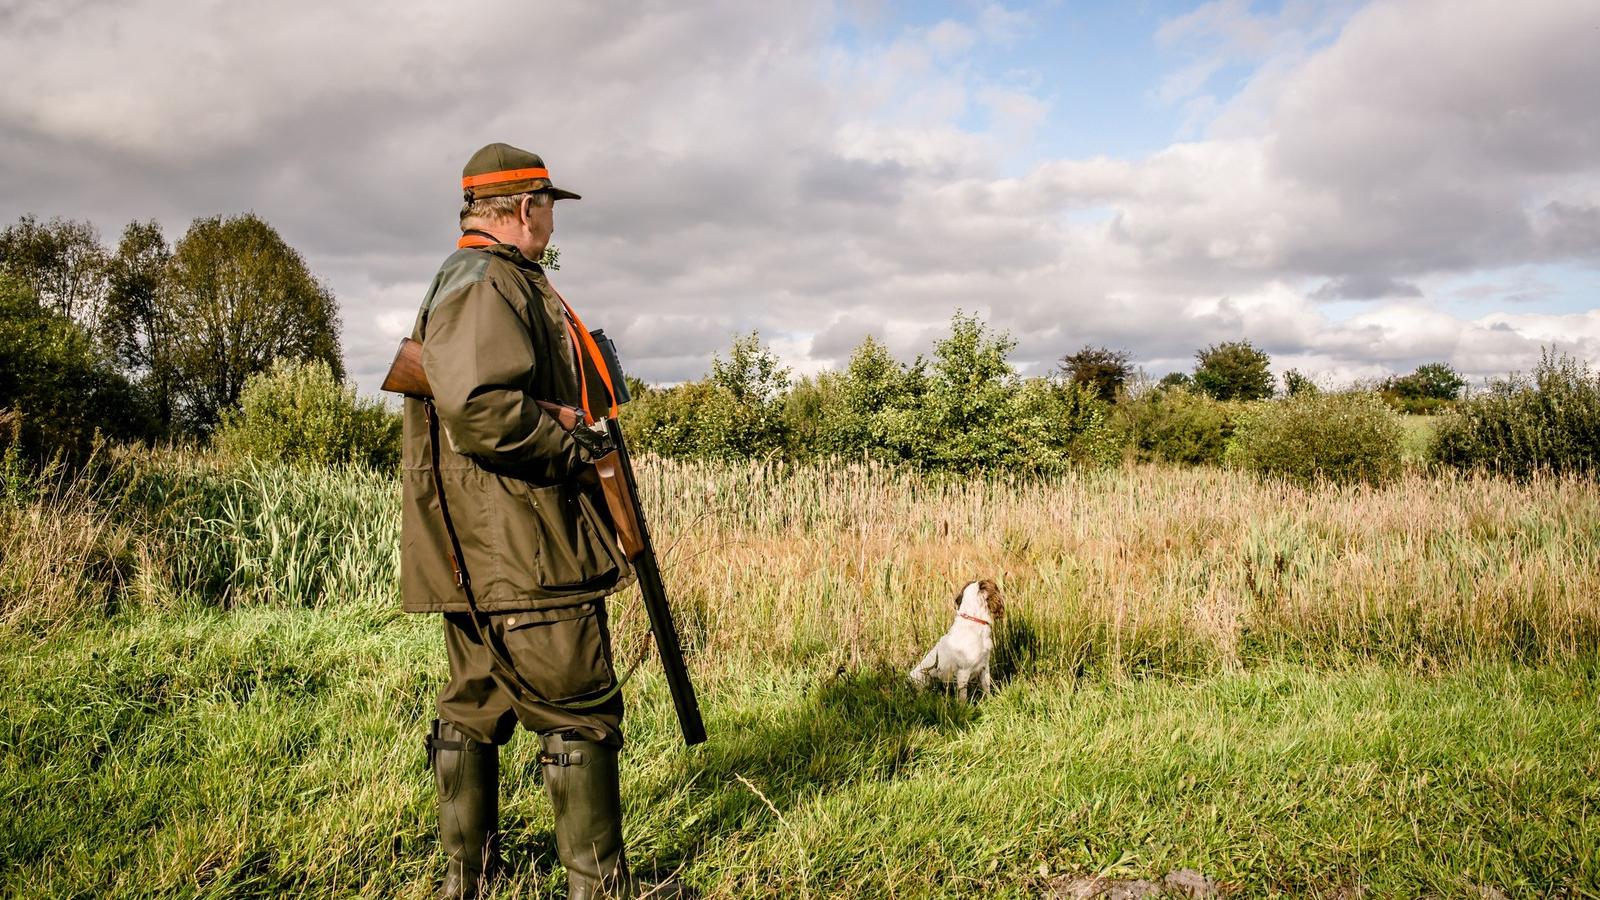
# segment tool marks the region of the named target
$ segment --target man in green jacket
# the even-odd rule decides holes
[[[423,343],[423,367],[434,393],[433,405],[408,397],[404,409],[402,594],[405,611],[442,613],[450,676],[438,697],[438,715],[427,743],[438,789],[441,843],[449,858],[441,897],[476,897],[498,866],[498,747],[511,738],[517,724],[540,735],[542,771],[554,811],[559,855],[568,872],[570,898],[632,897],[637,890],[623,856],[617,761],[623,705],[612,660],[604,597],[633,583],[633,573],[620,550],[596,488],[578,479],[587,465],[584,442],[539,408],[538,399],[597,411],[611,404],[601,377],[577,339],[576,317],[551,287],[538,261],[553,231],[553,202],[579,196],[555,187],[541,157],[504,144],[490,144],[473,155],[463,171],[462,238],[431,283],[411,337]]]

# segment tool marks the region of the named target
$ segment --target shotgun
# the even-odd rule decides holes
[[[621,547],[636,573],[685,744],[692,746],[706,741],[706,734],[696,696],[684,662],[682,649],[643,512],[637,496],[637,484],[620,424],[615,417],[606,417],[593,428],[603,436],[606,450],[595,458],[585,476],[598,480]],[[422,364],[422,343],[405,337],[380,389],[432,403],[433,393]],[[619,403],[629,400],[613,343],[600,329],[592,332],[617,391]],[[582,410],[539,399],[538,406],[567,431],[591,427],[584,424]]]

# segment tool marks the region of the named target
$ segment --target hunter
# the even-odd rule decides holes
[[[541,769],[555,817],[557,848],[573,900],[636,896],[640,889],[624,860],[618,769],[623,701],[613,664],[604,598],[635,580],[592,479],[583,480],[590,449],[537,406],[539,399],[600,412],[615,407],[584,325],[552,288],[539,262],[553,232],[553,203],[580,195],[556,187],[540,156],[497,142],[477,151],[463,169],[459,241],[432,281],[411,336],[423,344],[422,363],[435,400],[404,401],[402,595],[406,612],[441,613],[449,668],[427,745],[438,791],[439,839],[449,861],[440,897],[477,897],[498,870],[498,751],[520,725],[539,735]]]

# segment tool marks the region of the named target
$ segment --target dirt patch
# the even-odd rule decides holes
[[[1195,870],[1181,869],[1169,873],[1159,881],[1144,879],[1121,880],[1096,876],[1060,876],[1050,881],[1043,896],[1049,900],[1134,900],[1138,898],[1216,898],[1225,893],[1215,880]]]

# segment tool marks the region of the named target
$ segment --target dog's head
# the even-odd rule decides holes
[[[996,583],[990,579],[981,579],[969,582],[954,595],[954,605],[958,611],[969,596],[983,605],[987,610],[990,618],[999,619],[1005,615],[1004,599]]]

